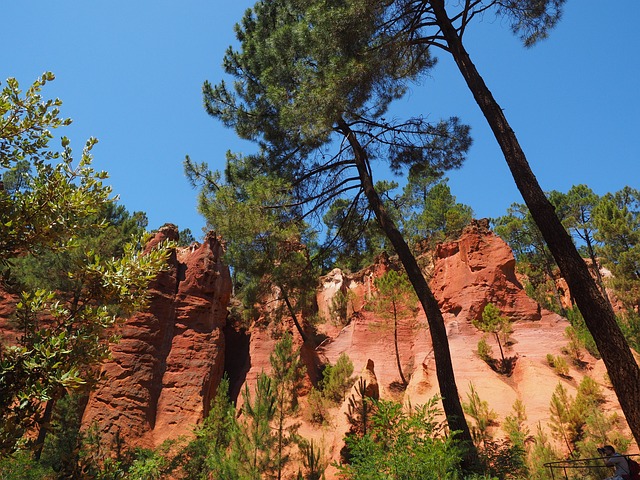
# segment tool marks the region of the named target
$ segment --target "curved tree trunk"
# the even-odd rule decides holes
[[[306,344],[309,340],[304,331],[298,320],[296,313],[287,294],[285,289],[282,286],[278,285],[283,299],[287,307],[289,313],[295,326],[303,341]]]
[[[570,237],[559,220],[551,203],[547,199],[531,169],[514,133],[499,106],[469,57],[455,28],[446,14],[444,0],[429,0],[438,25],[452,55],[470,90],[488,122],[498,142],[518,188],[558,265],[593,337],[607,369],[611,381],[627,421],[636,441],[640,442],[640,369],[616,321],[615,315],[608,299],[603,296],[591,275],[586,264],[577,251]]]
[[[397,309],[395,301],[393,301],[393,309],[394,331],[394,337],[395,351],[398,370],[403,385],[407,386],[408,382],[403,374],[400,358],[398,340],[398,332]]]
[[[473,442],[460,400],[455,380],[448,340],[443,317],[438,304],[424,277],[412,252],[386,210],[374,186],[368,166],[368,158],[366,152],[343,119],[338,124],[339,130],[347,139],[354,153],[354,161],[358,170],[363,190],[380,226],[392,244],[402,263],[426,315],[433,346],[438,383],[444,410],[450,430],[459,432],[458,437],[465,445],[464,467],[476,471],[480,464],[477,451]]]

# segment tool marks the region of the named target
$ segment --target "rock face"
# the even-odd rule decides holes
[[[544,428],[548,421],[550,400],[558,384],[562,384],[571,396],[575,396],[576,388],[584,376],[589,375],[600,384],[607,400],[604,411],[620,413],[619,405],[605,378],[602,363],[585,353],[586,368],[580,370],[572,365],[568,375],[561,377],[547,364],[546,354],[561,355],[568,342],[564,335],[568,322],[563,317],[543,309],[526,295],[515,274],[515,261],[509,246],[489,230],[487,221],[476,221],[469,226],[458,240],[440,245],[435,253],[430,284],[443,312],[457,385],[461,400],[467,403],[471,383],[479,395],[497,414],[499,425],[511,413],[515,400],[521,400],[526,406],[527,424],[531,432],[535,432],[539,421]],[[320,347],[321,352],[332,365],[342,353],[348,353],[356,371],[362,371],[369,361],[373,360],[381,398],[394,399],[415,405],[424,404],[439,392],[431,342],[424,313],[420,312],[414,322],[400,322],[398,330],[400,357],[404,375],[410,377],[409,384],[403,393],[396,390],[399,378],[394,349],[392,329],[379,328],[383,320],[365,308],[352,317],[351,322]],[[484,335],[472,325],[473,319],[480,318],[487,303],[493,303],[512,321],[513,335],[504,355],[517,358],[512,375],[508,378],[495,372],[476,354],[478,342]],[[341,273],[342,280],[355,295],[360,295],[373,283],[372,279],[360,283]],[[319,291],[319,300],[330,302],[329,291]],[[499,357],[498,349],[492,337],[487,337],[487,341]],[[498,424],[494,431],[498,436],[505,435]],[[335,445],[332,450],[335,460],[337,449]]]
[[[15,309],[17,299],[15,296],[8,293],[0,286],[0,341],[7,344],[15,344],[18,334],[13,325],[11,325],[10,319]]]
[[[152,283],[148,311],[136,315],[121,326],[121,341],[112,348],[112,359],[103,365],[104,380],[92,394],[83,417],[83,427],[93,426],[97,427],[102,442],[108,445],[120,437],[128,445],[156,447],[165,440],[187,433],[203,417],[222,376],[224,367],[224,337],[222,333],[225,324],[231,289],[229,270],[221,261],[223,249],[215,234],[209,233],[202,244],[178,249],[170,256],[168,269]],[[162,228],[146,248],[150,248],[164,239],[177,240],[177,228],[171,224]]]
[[[443,313],[451,313],[467,321],[481,318],[484,307],[489,303],[495,304],[505,316],[513,320],[540,320],[541,314],[539,305],[526,295],[515,273],[515,259],[508,245],[488,228],[488,219],[472,222],[464,231],[460,239],[437,246],[435,254],[435,266],[431,287],[438,300]]]
[[[134,316],[120,328],[121,342],[113,347],[111,360],[103,365],[104,380],[92,394],[83,417],[84,428],[95,425],[103,443],[110,449],[119,438],[128,446],[156,447],[167,439],[189,434],[203,417],[225,369],[232,379],[232,397],[236,398],[246,384],[252,393],[259,372],[270,372],[269,358],[276,342],[268,329],[258,323],[246,332],[225,324],[231,289],[230,273],[220,260],[224,249],[213,233],[207,236],[203,244],[175,250],[169,261],[169,268],[152,283],[149,311]],[[573,397],[580,380],[588,374],[601,385],[607,401],[602,409],[620,412],[615,396],[605,380],[603,363],[585,355],[586,370],[571,366],[569,374],[560,378],[547,364],[546,354],[560,355],[567,342],[564,336],[567,320],[543,309],[527,297],[515,274],[515,260],[508,246],[488,229],[488,221],[473,222],[458,240],[440,245],[433,256],[430,284],[443,312],[458,389],[462,401],[467,401],[471,383],[479,395],[497,414],[499,423],[510,413],[516,399],[525,403],[530,431],[548,423],[550,398],[560,382]],[[376,291],[375,280],[394,266],[390,259],[383,256],[372,266],[354,275],[335,270],[321,279],[317,300],[320,315],[325,321],[316,326],[325,339],[315,350],[307,344],[301,350],[308,366],[320,358],[334,364],[342,353],[347,353],[355,368],[380,397],[418,405],[426,402],[438,393],[432,346],[424,313],[400,320],[397,331],[401,367],[410,384],[400,388],[393,333],[390,322],[365,307]],[[504,355],[518,357],[511,377],[504,377],[493,371],[476,353],[478,342],[484,335],[471,324],[491,302],[512,321],[513,335]],[[303,421],[300,432],[306,439],[315,439],[330,459],[337,460],[346,430],[347,400],[334,413],[332,425],[323,428]],[[0,332],[13,309],[16,300],[0,293]],[[346,325],[335,319],[335,299],[338,294],[347,299],[346,314],[349,321]],[[147,249],[165,239],[177,239],[177,227],[167,226],[148,244]],[[337,478],[334,466],[327,469],[327,479]],[[492,336],[486,340],[497,351]],[[291,324],[297,344],[301,343]],[[309,399],[303,397],[300,402],[304,406]]]

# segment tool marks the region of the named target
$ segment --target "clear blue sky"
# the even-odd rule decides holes
[[[75,121],[65,133],[78,153],[89,135],[101,140],[94,150],[96,167],[110,172],[110,184],[130,211],[142,210],[148,214],[151,229],[170,221],[190,230],[199,238],[204,222],[196,210],[196,196],[183,175],[182,162],[187,153],[196,161],[205,161],[215,168],[222,168],[226,150],[247,151],[252,147],[237,140],[234,134],[206,115],[202,106],[201,85],[206,78],[215,83],[223,78],[220,66],[225,49],[234,41],[233,26],[253,2],[246,0],[232,2],[217,0],[149,1],[28,0],[3,2],[0,35],[0,82],[15,76],[25,89],[41,72],[52,70],[58,78],[46,88],[45,95],[63,99],[62,113]],[[564,18],[546,42],[526,51],[510,33],[507,25],[489,15],[467,33],[466,44],[474,61],[512,125],[544,190],[567,190],[574,184],[586,183],[600,195],[627,185],[640,189],[640,27],[640,3],[636,0],[605,2],[593,0],[568,0]],[[439,53],[441,61],[429,78],[424,78],[396,108],[397,112],[428,115],[434,119],[456,115],[472,126],[474,144],[463,170],[449,174],[453,195],[473,208],[477,217],[501,216],[511,203],[522,201],[487,125],[448,56]]]

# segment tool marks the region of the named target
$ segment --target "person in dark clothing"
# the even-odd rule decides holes
[[[624,456],[616,452],[613,446],[608,445],[601,448],[597,449],[599,453],[605,457],[605,465],[615,468],[614,475],[603,480],[624,480],[623,475],[629,475],[630,471],[628,463]]]

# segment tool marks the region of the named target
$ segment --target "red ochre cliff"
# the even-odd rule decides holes
[[[95,426],[102,442],[108,444],[120,439],[127,445],[154,447],[167,440],[190,432],[205,413],[223,374],[225,341],[223,333],[231,291],[231,282],[228,268],[222,262],[223,247],[216,235],[210,232],[202,244],[178,249],[170,256],[168,270],[162,273],[152,284],[148,311],[135,315],[121,327],[121,341],[112,347],[112,358],[102,366],[105,379],[91,395],[83,419],[84,427]],[[177,228],[165,225],[147,247],[166,239],[177,240]]]
[[[83,417],[83,428],[94,427],[106,448],[120,441],[125,446],[156,447],[166,440],[190,434],[204,415],[226,367],[231,374],[233,398],[247,384],[252,392],[258,373],[270,371],[269,358],[275,342],[268,330],[254,325],[247,333],[225,327],[231,289],[229,270],[222,262],[223,246],[213,232],[200,244],[176,249],[169,261],[169,267],[152,285],[148,311],[135,316],[120,326],[121,341],[112,347],[112,358],[101,367],[106,379],[92,393]],[[511,413],[514,402],[519,399],[525,404],[530,430],[548,424],[550,398],[560,382],[572,397],[585,374],[600,383],[607,400],[602,409],[620,412],[614,393],[606,381],[604,365],[585,353],[583,370],[571,367],[568,375],[560,377],[547,365],[546,354],[561,355],[567,341],[564,335],[568,322],[557,314],[544,310],[526,295],[515,274],[515,260],[507,244],[488,229],[488,221],[474,221],[457,240],[440,245],[433,254],[422,258],[426,275],[444,315],[459,394],[465,402],[471,384],[502,420]],[[375,290],[375,279],[393,267],[393,260],[382,255],[373,266],[351,275],[336,269],[320,280],[317,295],[318,310],[324,321],[317,328],[327,339],[313,352],[303,351],[309,365],[318,360],[334,363],[343,352],[349,354],[356,372],[376,384],[380,396],[419,405],[438,393],[431,342],[424,315],[420,310],[414,319],[401,321],[398,334],[401,364],[410,383],[404,391],[396,388],[399,383],[392,329],[385,326],[386,321],[365,307]],[[504,355],[517,358],[511,377],[496,374],[475,352],[482,335],[472,324],[488,303],[494,303],[513,323],[512,341]],[[347,426],[343,406],[335,410],[331,424],[323,427],[303,423],[299,433],[308,438],[316,438],[331,459],[337,460]],[[347,326],[332,320],[332,298],[339,292],[347,296]],[[0,329],[4,328],[15,301],[3,294],[0,303]],[[177,238],[177,228],[168,225],[159,231],[152,243]],[[330,467],[326,475],[330,480],[335,474]],[[496,350],[491,337],[486,340]],[[303,409],[307,399],[301,398]],[[5,339],[11,338],[5,329]]]

